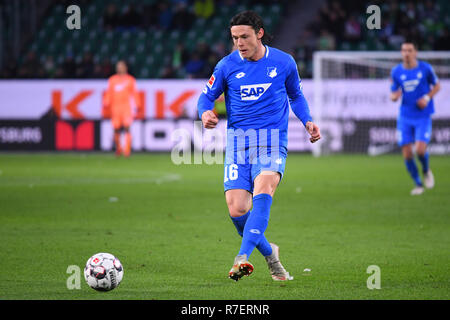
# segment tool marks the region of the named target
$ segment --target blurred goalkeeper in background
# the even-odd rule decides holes
[[[116,152],[116,156],[120,156],[122,154],[127,158],[131,152],[131,143],[132,139],[130,129],[133,119],[133,114],[131,104],[131,98],[133,98],[138,108],[139,98],[136,86],[136,81],[134,77],[128,74],[127,64],[122,59],[116,63],[116,74],[110,77],[108,81],[108,87],[104,97],[104,107],[110,110],[111,118],[114,131],[114,141]],[[124,133],[125,142],[123,146],[121,142],[121,133]]]
[[[424,191],[424,186],[430,189],[434,187],[434,179],[433,174],[429,166],[429,155],[427,151],[427,145],[430,141],[432,128],[432,121],[431,117],[434,112],[433,96],[440,90],[440,85],[437,77],[430,64],[423,61],[417,60],[417,48],[415,44],[411,42],[403,42],[401,49],[401,53],[403,62],[394,67],[391,72],[392,83],[391,90],[391,100],[396,101],[402,96],[399,115],[397,121],[398,143],[401,148],[406,167],[415,184],[415,188],[411,190],[411,195],[421,195]],[[414,158],[413,145],[415,146],[415,151],[422,166],[423,178],[423,184]]]

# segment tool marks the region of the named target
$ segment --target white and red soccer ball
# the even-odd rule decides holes
[[[114,255],[107,253],[98,253],[90,257],[85,266],[84,273],[85,279],[88,285],[92,288],[99,291],[107,291],[111,290],[115,288],[119,285],[122,280],[124,271],[121,263]]]

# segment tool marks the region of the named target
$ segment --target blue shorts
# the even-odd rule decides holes
[[[226,152],[224,168],[224,191],[232,189],[243,189],[253,193],[255,179],[262,171],[272,171],[280,173],[280,181],[284,174],[285,166],[287,155],[287,150],[282,147],[278,148],[262,147],[252,147],[237,151]]]
[[[430,116],[425,118],[419,118],[415,119],[407,118],[398,118],[397,123],[397,137],[399,147],[409,144],[413,143],[417,141],[421,141],[428,144],[431,138],[432,126],[432,121]]]

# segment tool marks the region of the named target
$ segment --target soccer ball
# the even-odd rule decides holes
[[[85,280],[90,287],[96,290],[101,291],[107,291],[111,290],[115,288],[119,285],[122,279],[124,271],[121,263],[116,257],[111,254],[107,253],[98,253],[89,258],[86,264],[84,271]]]

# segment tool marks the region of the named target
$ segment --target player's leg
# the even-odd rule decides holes
[[[240,189],[234,189],[225,191],[226,200],[231,220],[235,226],[238,233],[242,238],[246,223],[251,214],[252,200],[252,194],[248,190]],[[271,254],[272,250],[270,244],[263,234],[260,240],[256,247],[263,256],[267,256]]]
[[[252,194],[248,190],[242,189],[233,189],[225,191],[225,195],[226,201],[228,208],[230,217],[237,230],[238,234],[242,237],[244,227],[249,215],[252,204]]]
[[[398,119],[397,124],[398,139],[398,143],[401,148],[405,166],[409,174],[413,180],[415,184],[415,188],[411,191],[411,195],[418,195],[424,192],[418,169],[414,159],[413,147],[414,139],[414,125],[411,124],[410,121],[403,119]]]
[[[262,171],[255,180],[254,198],[258,199],[260,196],[268,198],[270,195],[270,201],[260,204],[270,211],[270,204],[272,203],[272,199],[281,179],[281,173],[277,171]],[[293,278],[284,268],[280,261],[279,248],[276,244],[267,242],[267,239],[265,245],[266,246],[265,250],[266,254],[263,254],[267,263],[271,275],[274,280],[280,281],[293,280]],[[268,213],[266,227],[267,228],[269,216]],[[260,239],[260,244],[264,240]],[[262,236],[265,238],[263,232]]]
[[[247,220],[250,215],[250,209],[252,204],[251,199],[252,197],[250,191],[245,189],[229,189],[225,191],[225,195],[230,217],[237,230],[238,234],[242,236],[245,225]],[[229,273],[229,278],[238,281],[242,276],[251,274],[253,270],[253,265],[248,261],[248,257],[244,255],[237,255],[235,259],[232,267]],[[225,188],[227,188],[227,184],[225,182]]]
[[[249,275],[253,270],[253,266],[248,262],[248,258],[255,247],[266,257],[270,256],[273,252],[271,245],[264,236],[264,231],[268,223],[268,214],[270,210],[270,204],[266,205],[260,198],[268,198],[261,195],[252,198],[253,186],[257,186],[256,192],[260,193],[267,192],[271,203],[271,199],[280,180],[280,175],[284,170],[279,169],[279,164],[275,170],[281,171],[281,173],[271,172],[270,165],[263,173],[261,166],[256,166],[249,164],[249,152],[245,155],[246,162],[243,164],[238,164],[240,159],[237,154],[227,153],[225,166],[224,179],[225,194],[231,218],[238,232],[243,238],[241,249],[235,260],[233,267],[230,271],[230,279],[239,280],[242,275]],[[244,234],[251,234],[258,231],[248,228],[248,220],[251,221],[250,225],[262,223],[262,231],[255,243],[253,238],[246,236],[244,240]],[[271,190],[267,190],[258,186],[267,184],[267,181],[275,177],[276,181],[271,184]],[[252,250],[245,253],[241,252],[243,246]],[[266,208],[266,214],[261,215],[260,213],[263,208]],[[261,172],[262,178],[256,178]],[[267,218],[260,219],[265,215]],[[253,209],[249,211],[252,205]],[[265,177],[269,175],[273,177]],[[256,179],[256,184],[253,182]]]
[[[273,148],[260,147],[258,153],[258,163],[252,167],[252,176],[254,180],[254,203],[258,201],[259,205],[254,206],[252,213],[259,207],[263,208],[255,214],[255,219],[263,219],[266,229],[268,223],[272,199],[279,184],[284,174],[287,152],[285,148],[271,147]],[[264,255],[271,275],[274,280],[284,281],[293,279],[281,264],[279,254],[279,248],[276,244],[265,242],[266,250]],[[246,229],[248,230],[252,228],[251,221]],[[264,241],[260,239],[260,245]],[[249,237],[255,236],[249,234]],[[264,233],[261,234],[264,238]]]
[[[416,148],[416,152],[419,160],[422,166],[423,178],[425,187],[429,189],[433,188],[435,184],[434,176],[429,166],[429,154],[427,150],[427,143],[422,141],[417,141],[415,146]]]
[[[115,149],[115,152],[116,156],[120,156],[122,151],[121,142],[121,130],[122,130],[121,126],[121,122],[120,117],[116,116],[113,116],[112,118],[112,122],[114,133],[114,137],[113,137]]]
[[[123,130],[125,141],[123,149],[123,154],[125,157],[129,157],[131,152],[131,142],[132,140],[129,126],[125,126],[124,125]]]
[[[422,166],[422,172],[425,174],[429,169],[429,155],[427,151],[427,143],[423,141],[416,141],[415,146],[416,153],[419,160]]]
[[[231,220],[235,226],[239,235],[243,236],[245,226],[248,219],[252,214],[250,210],[252,206],[252,196],[253,188],[251,170],[251,166],[244,158],[244,163],[239,163],[237,155],[233,153],[227,153],[226,158],[226,162],[224,168],[224,184],[225,196]],[[237,281],[244,275],[250,275],[254,268],[248,260],[249,255],[244,255],[238,254],[235,259],[233,266],[229,274],[230,278]],[[263,235],[260,241],[255,247],[265,256],[271,254],[271,247]]]
[[[245,225],[242,242],[239,254],[245,254],[249,256],[257,245],[261,242],[264,237],[264,233],[268,225],[270,213],[270,209],[272,204],[272,198],[284,172],[285,160],[287,155],[285,151],[281,151],[278,147],[252,147],[248,151],[251,171],[251,177],[253,184],[253,200],[252,198],[253,207],[252,212]],[[266,243],[265,254],[271,254],[272,249],[267,241]]]
[[[130,156],[131,152],[132,137],[131,134],[130,129],[132,122],[132,118],[131,114],[126,113],[123,117],[123,125],[125,140],[125,144],[123,149],[123,153],[125,157],[126,157]]]
[[[253,208],[246,222],[243,232],[243,237],[239,254],[242,255],[250,256],[256,246],[258,246],[264,237],[264,233],[268,225],[272,201],[272,197],[280,180],[280,176],[278,172],[274,172],[264,171],[264,173],[257,176],[254,182],[254,190],[252,202]],[[266,253],[270,254],[272,252],[270,245],[266,248]]]
[[[434,177],[432,172],[429,166],[429,154],[427,150],[427,146],[430,140],[432,127],[431,122],[431,117],[423,120],[419,120],[415,130],[416,134],[415,138],[416,142],[415,144],[416,152],[418,159],[422,166],[422,170],[424,177],[424,186],[430,189],[434,187]]]
[[[413,148],[413,144],[408,144],[403,146],[402,147],[402,153],[404,160],[405,165],[409,173],[415,184],[415,186],[411,191],[411,195],[419,195],[423,193],[424,191],[422,183],[420,178],[418,169],[414,159]]]

